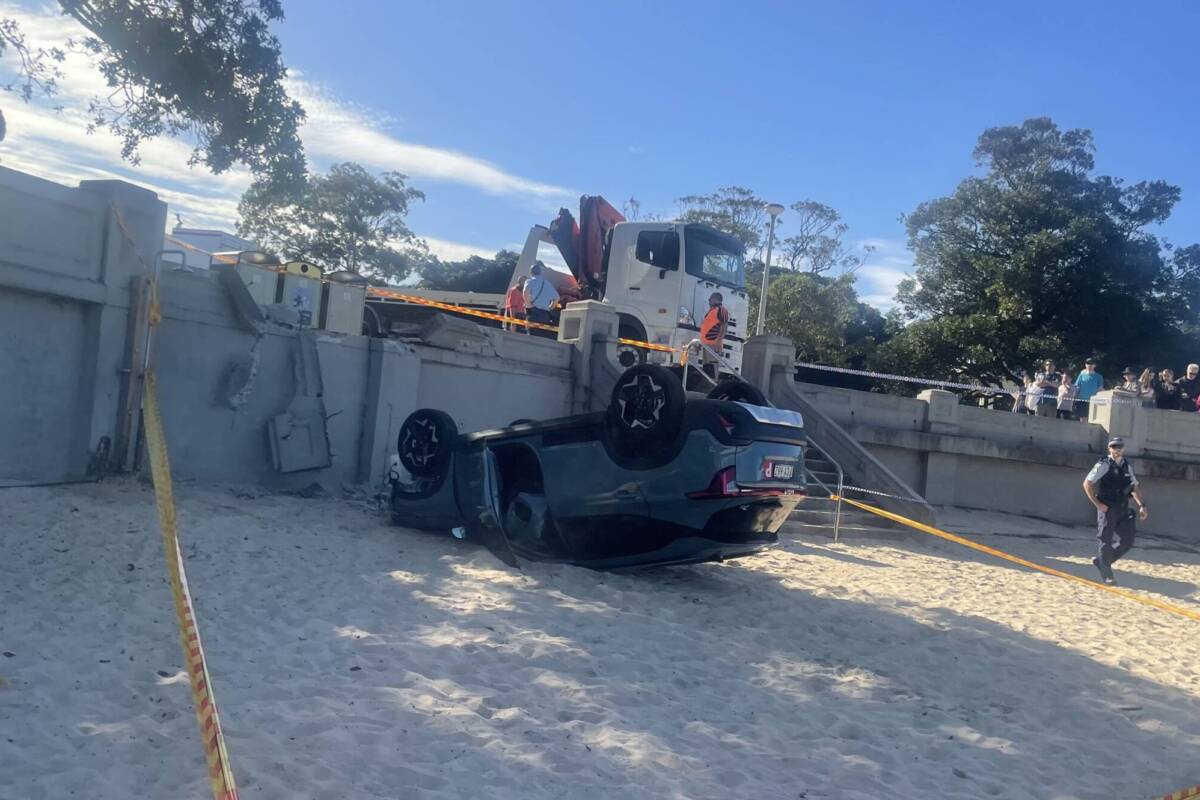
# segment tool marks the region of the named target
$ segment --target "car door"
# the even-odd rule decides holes
[[[639,309],[642,317],[650,328],[673,328],[679,314],[681,273],[679,266],[679,236],[673,230],[640,230],[625,246],[621,255],[626,266],[626,287],[628,301]]]
[[[628,549],[626,539],[650,521],[650,509],[641,488],[638,475],[620,468],[614,463],[598,440],[544,446],[540,454],[545,473],[545,487],[547,502],[563,541],[573,559],[585,561]]]
[[[477,451],[461,454],[461,467],[457,470],[456,490],[459,507],[464,516],[467,529],[504,563],[515,568],[519,564],[504,531],[500,506],[499,469],[495,455],[484,442]]]

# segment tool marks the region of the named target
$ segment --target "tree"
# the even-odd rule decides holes
[[[737,186],[728,186],[706,195],[691,195],[680,198],[676,201],[680,209],[679,220],[686,223],[703,223],[733,236],[742,242],[748,252],[757,254],[765,244],[765,238],[767,215],[764,209],[765,202],[749,189]]]
[[[878,310],[859,301],[854,286],[855,277],[851,272],[834,277],[806,272],[795,272],[782,267],[772,267],[765,332],[787,336],[796,346],[798,360],[827,365],[860,369],[866,366],[880,344],[889,339],[890,331]],[[754,260],[747,271],[749,314],[748,330],[756,330],[763,264]]]
[[[71,45],[94,58],[111,92],[90,102],[91,129],[106,127],[122,139],[122,157],[137,164],[140,143],[160,135],[185,136],[196,145],[189,163],[201,163],[218,174],[238,163],[244,164],[259,178],[289,192],[299,187],[305,172],[305,160],[298,128],[305,115],[299,104],[289,98],[283,84],[286,73],[278,41],[268,26],[283,19],[281,0],[58,0],[63,12],[81,24],[90,34]],[[34,50],[27,46],[14,20],[0,20],[0,55],[10,48],[18,57],[17,84],[26,101],[36,93],[54,95],[62,75],[55,65],[65,57],[62,49]]]
[[[864,256],[874,249],[869,246],[865,247],[862,254],[852,252],[843,244],[843,237],[849,228],[836,210],[829,206],[812,200],[802,200],[790,204],[791,213],[786,220],[788,228],[797,232],[779,242],[781,261],[794,271],[803,269],[814,274],[822,274],[836,270],[840,274],[853,273],[863,264]]]
[[[1197,325],[1197,306],[1179,300],[1180,292],[1196,285],[1197,250],[1183,249],[1167,260],[1171,248],[1146,229],[1167,219],[1181,191],[1159,179],[1127,185],[1119,178],[1092,175],[1094,144],[1090,130],[1061,130],[1048,118],[1038,118],[1018,125],[988,129],[980,137],[973,155],[987,174],[963,180],[951,196],[925,202],[905,218],[909,244],[915,255],[916,277],[901,283],[897,295],[905,328],[880,354],[898,372],[928,376],[965,377],[992,385],[1018,381],[1022,369],[1048,356],[1063,364],[1076,364],[1094,353],[1111,372],[1125,364],[1170,364],[1182,357],[1182,332]]]
[[[298,197],[276,191],[274,185],[267,181],[256,182],[244,194],[239,204],[239,235],[256,241],[260,246],[290,258],[310,260],[327,269],[347,270],[394,281],[401,280],[422,264],[425,258],[424,246],[407,227],[405,220],[411,202],[424,199],[423,193],[406,185],[406,176],[397,172],[386,172],[376,177],[357,164],[348,162],[333,166],[327,175],[309,175],[305,191]]]
[[[507,291],[519,257],[518,253],[507,250],[499,250],[491,260],[474,255],[462,261],[443,262],[435,257],[428,260],[421,268],[421,288],[445,291],[467,291],[487,293],[503,293]]]

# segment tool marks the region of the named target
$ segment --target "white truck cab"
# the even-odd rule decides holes
[[[719,292],[730,316],[723,349],[725,357],[735,369],[740,369],[748,305],[744,272],[744,246],[735,238],[703,224],[672,222],[619,222],[614,226],[606,244],[602,302],[612,305],[620,317],[620,337],[672,346],[675,354],[629,347],[621,356],[623,361],[646,360],[652,362],[677,362],[685,344],[699,337],[700,324],[709,310],[709,297]],[[560,273],[550,277],[561,288],[576,285],[545,226],[536,225],[530,231],[509,287],[528,274],[536,259]]]

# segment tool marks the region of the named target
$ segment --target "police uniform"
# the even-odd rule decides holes
[[[1097,500],[1108,507],[1108,512],[1097,509],[1097,524],[1099,544],[1099,560],[1104,566],[1109,566],[1124,555],[1133,547],[1135,535],[1135,514],[1129,505],[1129,498],[1138,481],[1133,472],[1132,464],[1125,458],[1119,463],[1110,456],[1104,456],[1087,475],[1087,481],[1096,485]],[[1117,547],[1113,546],[1114,534],[1118,540]]]

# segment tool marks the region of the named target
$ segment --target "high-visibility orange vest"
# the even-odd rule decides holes
[[[720,329],[723,323],[727,323],[729,315],[723,304],[710,308],[702,322],[700,330],[701,340],[705,343],[711,345],[720,343]]]

